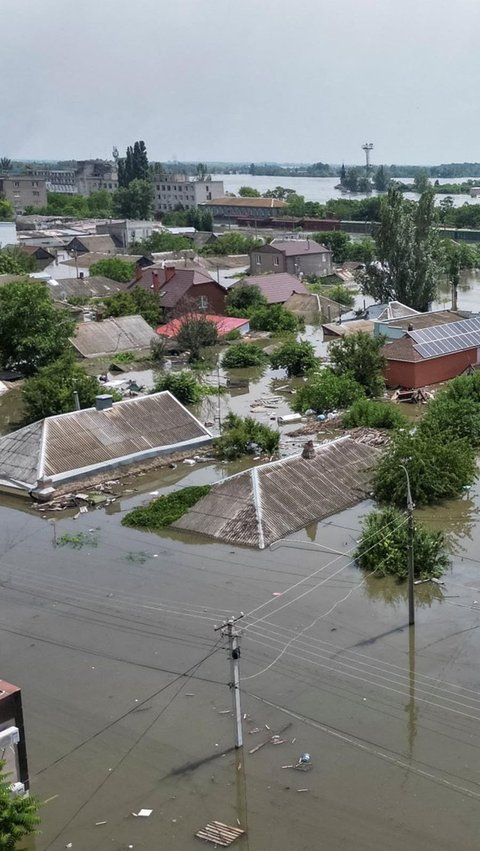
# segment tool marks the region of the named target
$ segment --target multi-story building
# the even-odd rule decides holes
[[[158,230],[158,224],[151,221],[133,220],[114,220],[96,225],[96,234],[109,234],[116,244],[118,248],[126,249],[133,242],[139,242],[151,236],[155,229],[155,223]]]
[[[17,213],[23,212],[26,207],[41,208],[47,206],[47,192],[45,179],[38,178],[33,176],[7,175],[0,175],[0,197],[10,201]]]
[[[291,239],[287,240],[275,239],[271,243],[260,246],[252,250],[250,254],[252,274],[279,273],[286,272],[297,276],[301,273],[305,275],[313,274],[319,276],[331,275],[333,270],[332,265],[332,251],[324,246],[310,239]]]
[[[80,195],[87,196],[94,192],[104,189],[112,192],[118,189],[118,175],[117,166],[113,163],[102,160],[77,161],[77,168],[75,172],[75,182],[77,191]]]
[[[46,182],[46,187],[47,191],[66,194],[77,194],[77,189],[75,178],[75,169],[69,169],[63,170],[57,169],[53,169],[46,167],[36,167],[28,173],[34,178],[44,179]]]
[[[195,209],[201,204],[224,195],[223,181],[217,180],[203,180],[191,179],[184,175],[156,176],[153,181],[154,197],[154,207],[156,214],[177,209]]]

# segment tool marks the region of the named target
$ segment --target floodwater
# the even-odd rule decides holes
[[[196,831],[213,819],[234,825],[248,821],[248,834],[236,847],[255,851],[323,848],[362,851],[409,848],[413,851],[471,851],[478,838],[480,689],[477,672],[480,615],[478,490],[438,511],[442,526],[453,530],[455,554],[444,587],[417,586],[416,634],[407,628],[405,590],[392,582],[363,577],[351,562],[361,516],[371,507],[367,502],[297,533],[265,552],[227,546],[183,533],[147,534],[120,526],[124,511],[151,498],[150,493],[213,480],[226,471],[218,465],[180,466],[133,479],[138,490],[111,506],[77,518],[57,515],[55,525],[13,499],[2,503],[0,549],[2,676],[22,686],[33,791],[44,801],[42,831],[35,844],[38,851],[71,847],[78,850],[142,848],[197,849]],[[245,747],[238,767],[234,753],[227,655],[214,628],[225,617],[242,612],[242,706]],[[304,751],[311,754],[312,770],[303,773],[290,767]],[[65,534],[78,537],[78,549],[61,543]],[[149,819],[132,816],[143,807],[154,810]],[[284,744],[274,745],[268,739],[278,732]]]
[[[335,189],[339,182],[339,177],[327,178],[271,176],[243,174],[217,174],[214,179],[223,180],[225,191],[237,194],[240,188],[246,185],[256,189],[262,193],[275,188],[280,185],[293,189],[298,194],[304,196],[307,201],[315,201],[325,204],[329,199],[348,198],[358,199],[375,196],[379,193],[373,192],[368,195],[361,193],[344,194],[339,189]],[[479,198],[471,198],[469,193],[451,196],[455,207],[467,203],[479,203]],[[470,178],[460,178],[458,179],[440,179],[438,183],[462,183]],[[418,200],[418,195],[414,193],[405,193],[405,197],[414,200]],[[413,182],[413,178],[404,178],[403,183]],[[437,204],[443,196],[439,194],[436,199]]]

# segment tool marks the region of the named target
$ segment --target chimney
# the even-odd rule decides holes
[[[84,272],[82,271],[80,271],[78,276],[80,280],[83,280],[84,278]]]
[[[176,272],[175,266],[167,266],[169,267],[165,267],[165,284],[169,281],[175,276]]]
[[[314,440],[310,440],[305,443],[302,453],[302,458],[306,460],[310,460],[315,458],[315,451],[313,441]]]
[[[154,270],[152,270],[152,283],[151,288],[153,289],[154,293],[158,294],[160,291],[160,284],[158,272]]]
[[[103,411],[112,408],[113,403],[113,399],[111,395],[105,394],[97,395],[95,405],[97,411]]]
[[[141,266],[137,264],[135,267],[135,281],[137,282],[141,281],[141,280],[143,276],[143,270]]]

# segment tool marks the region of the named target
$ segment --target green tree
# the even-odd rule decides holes
[[[453,208],[454,204],[452,197],[448,196],[441,199],[439,203],[440,213],[440,221],[445,224],[449,217],[450,212]]]
[[[267,300],[258,286],[245,283],[239,283],[229,289],[225,301],[227,314],[233,316],[247,316],[254,310],[260,307],[267,306]]]
[[[103,393],[104,389],[95,377],[88,375],[85,371],[75,360],[72,352],[66,352],[62,357],[40,369],[36,375],[26,380],[22,388],[22,395],[25,414],[25,422],[30,423],[52,415],[64,413],[75,410],[74,391],[78,393],[81,408],[93,406],[97,395]]]
[[[0,221],[13,221],[15,217],[15,212],[12,204],[6,199],[0,198]]]
[[[4,249],[0,251],[0,274],[16,274],[21,275],[35,270],[36,266],[35,259],[21,250],[18,246]]]
[[[340,184],[343,186],[345,184],[346,174],[346,169],[344,164],[343,162],[340,171]]]
[[[427,172],[423,171],[420,171],[415,174],[414,179],[414,184],[415,192],[422,194],[429,190],[431,186]]]
[[[328,368],[324,368],[319,374],[310,378],[305,385],[299,388],[291,404],[294,411],[304,414],[308,409],[324,414],[349,407],[354,401],[364,395],[364,388],[357,383],[350,374],[338,375]]]
[[[390,180],[388,176],[387,172],[384,166],[380,165],[377,169],[375,173],[374,180],[374,186],[377,192],[383,192],[387,191]]]
[[[135,265],[133,262],[124,260],[119,257],[112,257],[103,259],[91,265],[89,273],[93,276],[104,276],[119,282],[127,283],[133,280],[135,272]]]
[[[190,354],[189,357],[190,361],[197,361],[201,358],[202,349],[208,347],[215,345],[218,341],[218,331],[215,323],[205,318],[187,314],[186,318],[182,319],[180,328],[176,336],[177,342],[183,350],[188,350]]]
[[[98,218],[110,218],[113,213],[113,194],[106,189],[102,189],[92,193],[86,198],[86,202],[90,216]]]
[[[326,231],[313,234],[314,241],[324,245],[333,252],[333,261],[340,264],[346,261],[348,257],[348,248],[351,241],[349,235],[341,231]]]
[[[369,264],[376,258],[376,244],[374,240],[368,237],[361,240],[351,240],[348,246],[348,255],[347,260],[356,261],[360,263]]]
[[[199,253],[203,255],[230,255],[247,254],[257,246],[262,244],[261,240],[235,232],[229,232],[221,235],[214,243],[204,246]]]
[[[119,188],[113,197],[113,203],[114,213],[123,218],[136,219],[150,219],[153,209],[153,188],[149,180],[143,179],[133,179],[125,186]]]
[[[331,288],[325,293],[329,298],[338,303],[343,305],[347,308],[353,308],[355,301],[355,296],[353,292],[343,285],[339,284]]]
[[[277,349],[271,356],[270,362],[273,369],[277,369],[281,368],[286,370],[289,377],[304,375],[315,367],[317,363],[314,348],[310,342],[306,341],[302,341],[298,342],[294,339],[286,342]]]
[[[141,241],[132,243],[132,248],[137,251],[148,254],[155,252],[177,251],[188,250],[192,248],[192,243],[190,239],[179,235],[166,232],[154,232],[148,237]]]
[[[406,502],[406,484],[404,471],[400,465],[405,464],[407,459],[413,500],[417,506],[436,503],[457,496],[465,486],[471,485],[476,476],[476,464],[474,451],[467,440],[450,440],[443,435],[418,432],[413,435],[405,432],[396,433],[387,451],[382,457],[377,467],[374,478],[374,494],[377,501],[404,507]]]
[[[278,448],[280,437],[279,432],[272,429],[268,426],[260,423],[249,417],[243,418],[230,412],[224,420],[221,437],[215,441],[214,446],[220,457],[230,460],[249,453],[265,452],[272,455]]]
[[[261,365],[265,364],[268,359],[262,348],[254,343],[239,342],[229,347],[223,357],[222,362],[222,366],[226,368],[242,368]]]
[[[180,372],[170,372],[160,375],[156,382],[155,387],[153,392],[158,392],[168,390],[184,405],[199,403],[205,394],[204,390],[193,374],[187,371]]]
[[[257,190],[251,187],[247,186],[242,186],[239,190],[239,197],[250,197],[252,198],[261,197],[261,193]]]
[[[0,362],[5,369],[19,370],[27,376],[34,374],[37,370],[61,356],[69,344],[69,338],[73,335],[75,323],[65,311],[55,307],[45,286],[36,280],[7,283],[0,288]]]
[[[370,265],[358,278],[364,292],[382,303],[391,300],[397,300],[417,310],[425,311],[435,295],[438,270],[437,254],[437,238],[434,229],[434,197],[432,189],[422,195],[417,205],[404,200],[398,189],[391,189],[382,201],[381,222],[376,237],[378,263]]]
[[[105,316],[110,317],[126,316],[140,314],[151,327],[157,326],[163,319],[163,312],[160,306],[158,298],[156,294],[148,291],[139,286],[136,286],[126,292],[121,292],[104,298],[103,302],[105,306]]]
[[[382,373],[385,363],[385,359],[381,351],[385,341],[382,336],[373,337],[363,331],[355,334],[345,336],[331,343],[329,347],[329,358],[333,366],[333,370],[339,375],[351,375],[364,389],[366,394],[373,397],[382,394],[385,385]]]
[[[302,217],[305,213],[305,197],[296,193],[288,194],[287,205],[287,210],[286,212],[287,216]]]
[[[39,802],[35,797],[27,796],[12,796],[9,779],[4,770],[5,763],[1,760],[0,765],[0,851],[20,851],[18,844],[23,838],[36,833],[40,821],[39,812]]]
[[[0,160],[0,173],[2,173],[9,172],[12,168],[13,164],[11,160],[7,157],[1,157]]]
[[[409,420],[397,406],[390,402],[375,401],[368,398],[360,398],[353,403],[343,416],[342,421],[344,428],[348,428],[365,427],[379,429],[409,428]]]
[[[249,316],[251,330],[260,331],[280,332],[284,331],[293,332],[303,329],[304,325],[304,321],[280,304],[277,304],[264,307],[259,307],[250,312]]]
[[[374,573],[378,576],[394,576],[398,579],[405,580],[408,574],[408,562],[406,555],[408,548],[408,531],[404,515],[393,507],[387,507],[381,510],[369,513],[362,521],[362,534],[355,554],[355,558],[359,567],[369,573]],[[413,542],[415,576],[420,579],[442,576],[450,563],[446,550],[446,540],[442,532],[431,532],[423,524],[415,522]]]

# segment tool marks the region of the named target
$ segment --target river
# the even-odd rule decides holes
[[[338,199],[343,198],[361,199],[379,194],[373,191],[369,196],[363,193],[345,194],[335,188],[339,182],[339,177],[327,178],[301,177],[258,176],[247,174],[218,174],[213,178],[224,181],[224,191],[238,194],[239,188],[246,185],[256,189],[261,193],[271,190],[280,185],[293,189],[298,194],[304,196],[307,201],[315,201],[324,204],[332,198]],[[467,203],[478,203],[480,198],[471,198],[468,194],[451,196],[455,207]],[[439,183],[464,182],[470,178],[459,178],[457,179],[439,179]],[[418,195],[414,193],[405,193],[403,197],[418,201]],[[437,205],[444,196],[440,194],[436,198]],[[403,182],[412,182],[414,178],[404,178]]]

